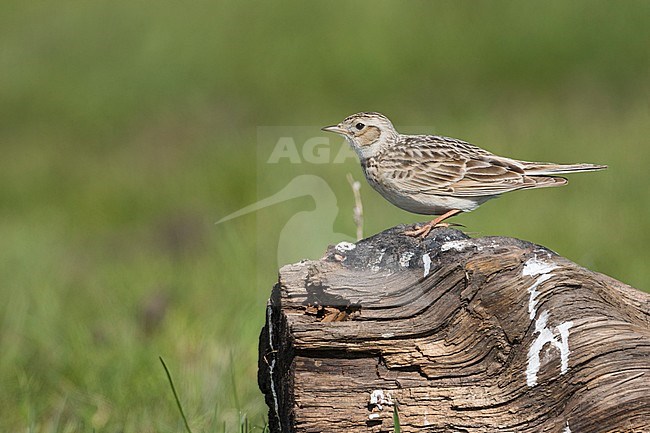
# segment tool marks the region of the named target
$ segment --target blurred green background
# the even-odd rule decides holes
[[[646,290],[650,287],[649,175],[650,147],[650,2],[644,1],[343,2],[158,2],[96,1],[28,2],[7,0],[0,3],[0,413],[0,431],[42,431],[173,432],[182,428],[158,355],[168,363],[194,431],[236,431],[243,417],[261,427],[266,409],[256,384],[257,338],[264,319],[264,304],[277,275],[276,250],[281,230],[293,213],[315,209],[310,198],[298,198],[216,226],[214,221],[284,187],[294,173],[313,173],[325,179],[339,198],[337,220],[312,224],[313,237],[301,240],[317,258],[325,250],[329,232],[353,235],[352,196],[344,174],[363,179],[358,164],[298,164],[294,171],[263,166],[274,140],[258,139],[258,126],[275,126],[322,134],[318,129],[357,111],[383,111],[405,132],[438,133],[468,140],[497,153],[527,160],[607,163],[609,171],[572,176],[566,188],[514,193],[488,203],[475,212],[455,218],[473,234],[514,236],[541,244],[585,266]],[[425,220],[392,207],[367,186],[362,180],[367,235],[399,223]]]

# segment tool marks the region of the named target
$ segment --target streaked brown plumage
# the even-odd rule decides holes
[[[407,234],[426,236],[433,227],[440,225],[443,220],[460,212],[468,212],[475,209],[484,202],[501,194],[516,190],[566,185],[567,180],[559,175],[576,172],[600,170],[607,166],[591,164],[560,164],[522,161],[499,156],[466,142],[448,137],[425,135],[404,135],[397,132],[388,118],[379,113],[363,112],[348,117],[337,125],[323,128],[323,130],[343,135],[358,155],[365,175],[369,183],[390,202],[403,209],[415,213],[442,216]]]

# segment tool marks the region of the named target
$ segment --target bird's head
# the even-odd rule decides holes
[[[365,159],[374,156],[378,153],[385,147],[396,141],[398,134],[389,119],[385,116],[379,113],[371,112],[362,112],[349,116],[337,125],[329,126],[322,128],[323,131],[332,132],[336,133],[345,137],[351,146],[357,153],[361,159]]]

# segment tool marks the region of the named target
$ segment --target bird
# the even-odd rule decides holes
[[[399,133],[385,115],[375,112],[361,112],[350,116],[336,125],[322,127],[323,131],[339,134],[345,138],[359,158],[363,172],[369,184],[387,200],[401,209],[417,214],[438,216],[425,224],[404,232],[406,235],[425,238],[433,228],[450,226],[445,220],[462,212],[470,212],[489,200],[505,193],[517,190],[561,186],[567,184],[567,179],[558,175],[577,172],[602,170],[608,166],[588,163],[564,164],[524,161],[496,155],[486,150],[462,140],[438,135],[407,135]]]

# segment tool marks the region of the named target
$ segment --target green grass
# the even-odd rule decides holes
[[[393,407],[393,417],[394,429],[394,433],[401,433],[401,424],[399,416],[398,406],[396,403]]]
[[[187,433],[192,433],[191,429],[188,422],[177,392],[170,372],[162,357],[158,357],[164,369],[169,382],[170,387],[172,391],[176,404],[183,421]]]
[[[353,235],[352,196],[344,174],[362,178],[357,163],[260,165],[274,143],[257,139],[258,126],[303,126],[302,135],[359,110],[381,110],[406,131],[440,133],[470,140],[495,152],[524,159],[608,163],[608,172],[572,176],[568,188],[510,194],[456,219],[474,233],[517,237],[540,243],[581,264],[646,290],[650,287],[650,233],[646,220],[650,205],[646,164],[650,159],[650,57],[646,45],[650,35],[650,3],[644,1],[454,2],[377,3],[373,2],[248,3],[244,2],[147,3],[119,1],[37,3],[11,0],[0,4],[0,390],[0,430],[46,432],[91,431],[172,432],[184,428],[158,357],[166,359],[192,431],[238,431],[264,426],[265,406],[256,384],[257,338],[264,319],[264,304],[277,275],[276,252],[281,229],[293,213],[315,208],[308,198],[299,198],[217,226],[214,221],[284,187],[296,174],[315,174],[326,180],[338,197],[339,213],[332,228],[325,220],[315,220],[309,242],[302,242],[296,255],[320,256],[328,243],[327,231]],[[399,223],[423,219],[392,207],[362,183],[367,235]]]

